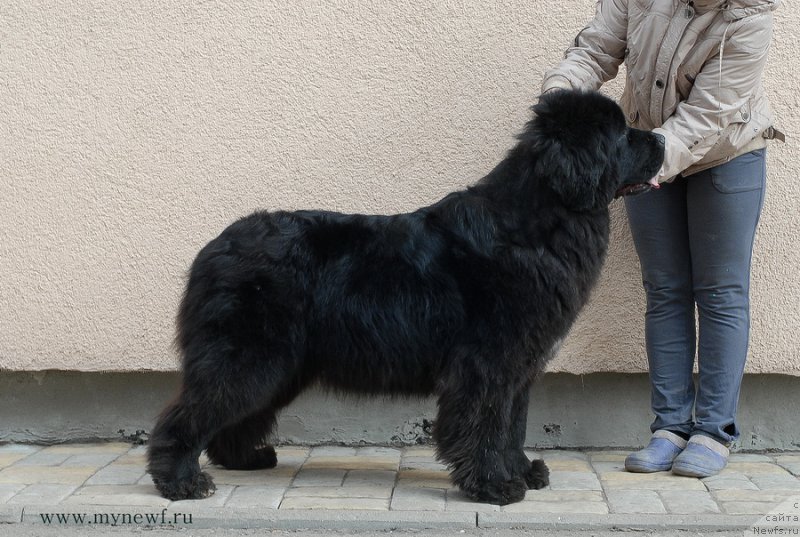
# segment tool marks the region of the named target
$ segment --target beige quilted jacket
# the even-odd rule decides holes
[[[621,104],[631,126],[660,133],[666,138],[666,162],[658,181],[668,180],[680,173],[686,176],[728,161],[737,156],[765,146],[765,139],[774,135],[771,112],[762,82],[762,76],[772,36],[773,14],[780,0],[598,0],[594,19],[577,36],[560,64],[545,74],[542,91],[559,88],[598,89],[602,84],[615,77],[622,62],[626,63],[627,77]]]

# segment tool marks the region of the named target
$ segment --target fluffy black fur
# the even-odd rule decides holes
[[[596,281],[607,249],[609,226],[608,206],[616,192],[654,176],[663,160],[663,140],[653,134],[628,128],[616,103],[598,94],[560,91],[544,95],[534,109],[534,116],[507,157],[479,183],[412,213],[389,216],[347,215],[323,211],[257,212],[236,222],[202,249],[194,262],[178,318],[177,343],[182,356],[182,388],[177,399],[165,409],[150,437],[148,468],[159,491],[169,499],[202,498],[214,493],[213,481],[198,465],[198,456],[204,448],[212,462],[234,469],[271,468],[277,463],[274,449],[266,444],[278,412],[312,383],[367,394],[437,395],[439,412],[433,429],[439,458],[450,466],[452,480],[472,499],[501,505],[522,500],[527,489],[548,485],[548,471],[542,460],[529,461],[523,451],[529,388],[557,341],[565,336]]]

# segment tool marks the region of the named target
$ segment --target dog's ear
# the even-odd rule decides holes
[[[604,172],[607,157],[586,147],[576,147],[555,137],[544,139],[537,144],[535,170],[536,175],[545,181],[567,207],[576,210],[586,210],[597,205],[601,179]]]

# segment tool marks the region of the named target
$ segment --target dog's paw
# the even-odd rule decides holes
[[[277,464],[277,456],[273,446],[265,446],[260,448],[253,448],[241,453],[236,453],[232,454],[223,452],[208,451],[209,458],[212,463],[222,466],[230,470],[246,470],[269,469],[274,468]]]
[[[249,469],[269,469],[274,468],[277,464],[277,456],[273,446],[267,446],[256,449],[252,459],[252,463]]]
[[[210,475],[204,472],[200,472],[190,478],[173,481],[169,481],[154,479],[154,484],[162,496],[173,501],[191,499],[204,499],[214,494],[216,487]]]
[[[518,502],[524,499],[528,487],[523,479],[515,478],[507,481],[488,483],[480,488],[473,494],[467,493],[473,499],[479,502],[497,505],[505,505]]]
[[[530,489],[539,489],[543,488],[549,484],[549,470],[544,462],[544,461],[538,459],[531,461],[530,468],[525,475],[525,481]]]

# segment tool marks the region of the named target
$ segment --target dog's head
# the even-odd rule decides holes
[[[627,127],[622,111],[614,101],[595,92],[557,90],[543,95],[533,109],[535,116],[519,139],[532,153],[534,174],[550,188],[567,208],[574,210],[585,210],[607,206],[615,196],[641,192],[649,190],[649,181],[660,169],[664,156],[664,140],[662,136],[649,132]]]

